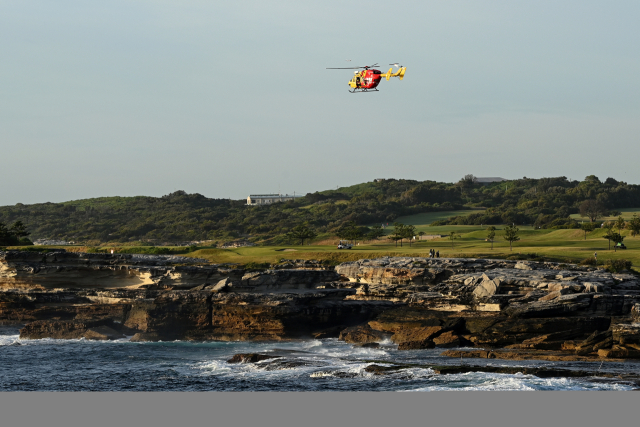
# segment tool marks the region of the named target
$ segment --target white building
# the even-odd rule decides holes
[[[304,197],[300,195],[294,195],[270,194],[264,194],[262,195],[250,195],[247,199],[247,205],[263,205],[293,200],[296,198]]]
[[[491,183],[507,181],[508,180],[500,177],[476,177],[476,178],[475,182],[480,184],[487,185]]]

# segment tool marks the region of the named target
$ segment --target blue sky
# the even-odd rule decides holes
[[[640,184],[635,158],[640,140],[640,2],[544,1],[530,2],[494,1],[252,1],[230,2],[192,1],[21,1],[0,1],[0,152],[5,185],[0,190],[0,205],[69,200],[99,196],[163,195],[179,189],[212,197],[244,198],[250,193],[304,193],[385,178],[455,181],[467,174],[508,178],[558,176],[580,179],[592,174]],[[408,67],[404,81],[382,81],[379,93],[351,94],[347,92],[351,71],[324,68],[398,62]]]

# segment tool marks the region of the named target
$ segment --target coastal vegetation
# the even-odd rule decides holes
[[[240,239],[260,245],[282,246],[298,241],[302,244],[325,242],[337,238],[358,242],[375,242],[386,235],[392,235],[400,246],[421,232],[428,234],[451,233],[451,226],[475,226],[474,230],[483,230],[490,225],[511,224],[525,230],[581,229],[585,222],[590,222],[622,216],[626,231],[639,234],[640,220],[630,218],[631,211],[640,205],[640,186],[629,184],[610,178],[603,181],[592,175],[581,181],[570,180],[565,177],[534,179],[526,178],[482,185],[470,174],[456,183],[387,179],[309,194],[296,200],[264,206],[247,206],[245,200],[214,199],[179,191],[160,197],[107,197],[64,202],[0,207],[0,221],[9,224],[21,221],[35,239],[55,239],[75,242],[88,246],[112,245],[145,247],[200,244],[217,245]],[[395,223],[408,227],[404,231],[391,225]],[[582,229],[583,239],[594,233]],[[298,234],[300,230],[306,230],[304,239]]]

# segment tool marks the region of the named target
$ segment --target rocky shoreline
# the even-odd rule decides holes
[[[81,338],[99,340],[121,339],[127,336],[133,341],[186,340],[243,340],[272,341],[308,338],[337,338],[356,345],[374,346],[389,340],[403,350],[443,347],[444,355],[455,357],[563,360],[619,360],[640,358],[640,280],[632,273],[615,274],[591,267],[564,264],[480,259],[383,258],[344,263],[334,268],[315,261],[285,261],[262,271],[246,270],[237,266],[208,264],[203,260],[182,257],[0,251],[0,324],[21,324],[21,338]]]

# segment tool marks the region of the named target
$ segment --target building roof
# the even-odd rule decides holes
[[[507,181],[507,179],[499,177],[476,177],[476,182],[481,183],[485,183],[498,182]]]
[[[288,197],[286,198],[299,197],[305,197],[301,195],[275,194],[259,194],[257,195],[250,195],[249,197],[253,199],[270,198],[281,198]]]

